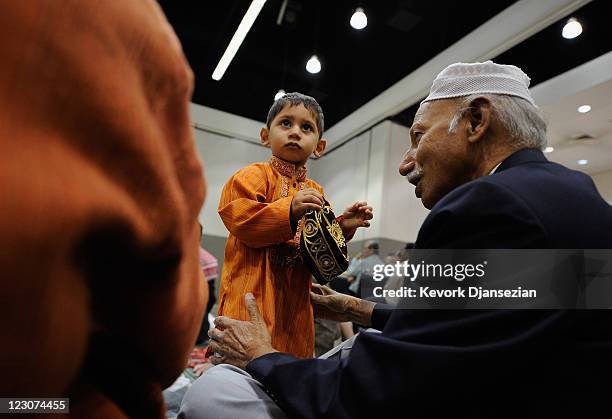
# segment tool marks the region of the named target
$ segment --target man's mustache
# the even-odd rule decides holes
[[[423,170],[419,167],[415,167],[414,169],[405,175],[406,180],[416,186],[416,184],[423,174]]]

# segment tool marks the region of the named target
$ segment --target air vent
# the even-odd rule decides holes
[[[410,32],[414,28],[422,21],[422,17],[409,11],[403,10],[399,10],[388,20],[387,24],[393,28],[399,31],[406,33]]]
[[[594,137],[588,134],[582,134],[573,137],[573,140],[579,141],[592,140],[594,139]]]

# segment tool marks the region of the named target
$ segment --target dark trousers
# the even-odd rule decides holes
[[[197,336],[196,344],[202,344],[208,342],[208,332],[210,325],[208,319],[208,315],[213,306],[216,303],[214,279],[210,281],[207,281],[209,289],[209,297],[208,301],[203,317],[203,319],[198,337]]]

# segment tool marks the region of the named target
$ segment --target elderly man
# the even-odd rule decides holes
[[[324,293],[311,295],[318,316],[343,321],[349,320],[382,330],[382,334],[363,333],[357,338],[349,356],[341,361],[326,359],[301,360],[275,351],[252,296],[245,296],[252,317],[249,323],[220,317],[211,333],[217,366],[195,384],[182,406],[185,418],[202,417],[204,406],[217,417],[254,417],[351,418],[357,417],[430,416],[450,411],[461,416],[521,415],[589,412],[607,405],[607,390],[596,384],[612,375],[612,329],[609,314],[596,311],[504,310],[394,310],[318,287]],[[416,187],[415,193],[431,211],[419,232],[416,248],[612,248],[612,211],[598,193],[589,177],[546,160],[540,149],[546,145],[546,126],[528,91],[529,79],[518,67],[489,63],[453,64],[440,73],[418,111],[410,132],[411,146],[399,169]],[[236,413],[242,403],[246,410],[240,416]]]

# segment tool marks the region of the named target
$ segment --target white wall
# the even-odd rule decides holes
[[[207,184],[207,193],[205,203],[199,217],[206,235],[227,237],[228,233],[217,212],[217,208],[223,186],[236,171],[254,162],[267,161],[270,157],[270,150],[266,148],[241,140],[229,138],[202,130],[194,129],[197,150],[204,163],[204,168]]]
[[[600,173],[592,176],[598,190],[605,200],[612,205],[612,171],[608,171],[606,172]]]
[[[384,231],[389,220],[383,216],[385,209],[386,203],[384,199],[386,194],[385,191],[387,187],[385,183],[385,169],[387,165],[387,146],[390,140],[390,122],[384,121],[370,130],[370,150],[368,174],[368,202],[373,208],[376,217],[370,228],[362,231],[363,239],[374,238],[382,238]]]
[[[356,201],[366,200],[371,201],[368,195],[368,175],[370,138],[370,133],[366,132],[329,154],[309,163],[309,176],[324,187],[326,196],[334,209],[337,216],[342,213],[344,209]],[[376,223],[373,223],[371,229],[376,229]],[[363,236],[365,232],[358,233]]]
[[[398,172],[399,164],[408,146],[408,129],[388,121],[384,121],[341,147],[311,163],[311,176],[323,185],[336,213],[356,201],[364,199],[374,208],[375,217],[369,229],[361,229],[356,236],[355,240],[366,240],[370,238],[383,238],[406,242],[415,240],[419,229],[428,212],[414,194],[414,188]]]
[[[385,186],[383,199],[384,207],[383,216],[387,221],[381,235],[383,237],[406,242],[415,241],[419,230],[429,211],[422,204],[420,200],[414,195],[414,186],[407,182],[406,178],[398,174],[399,165],[409,146],[409,128],[390,122],[390,140],[387,146],[387,151],[384,182]]]

